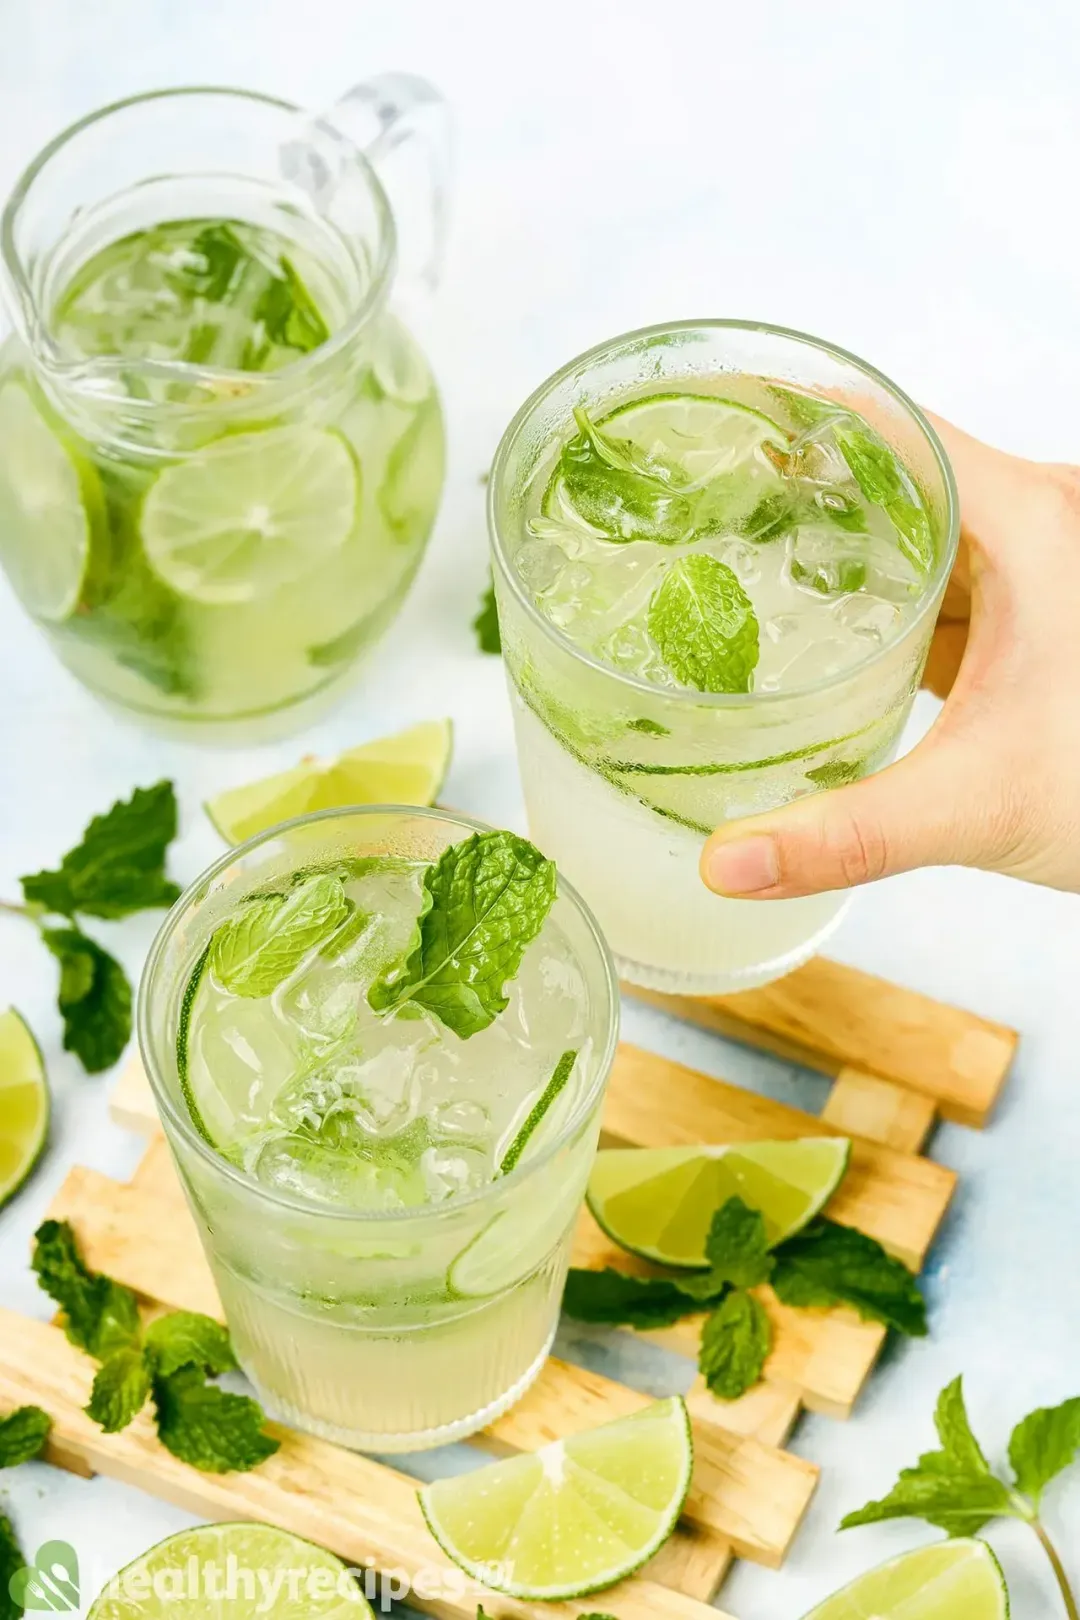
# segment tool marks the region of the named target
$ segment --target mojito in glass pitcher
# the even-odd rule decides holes
[[[395,73],[356,88],[322,119],[270,97],[229,90],[191,89],[142,96],[102,110],[58,137],[25,172],[3,214],[2,254],[14,332],[0,350],[0,560],[17,595],[69,669],[99,696],[152,718],[270,734],[294,728],[320,694],[334,692],[395,615],[416,571],[433,523],[445,471],[442,412],[429,368],[400,314],[436,277],[445,211],[445,130],[443,102],[426,82]]]

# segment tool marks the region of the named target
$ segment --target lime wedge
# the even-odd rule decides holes
[[[764,1216],[770,1246],[775,1246],[803,1228],[826,1204],[847,1171],[851,1150],[849,1139],[813,1138],[800,1140],[652,1149],[618,1149],[599,1152],[588,1186],[587,1205],[600,1226],[619,1246],[668,1266],[697,1267],[707,1264],[705,1247],[713,1213],[735,1195]]]
[[[0,1016],[0,1208],[10,1200],[30,1176],[45,1146],[49,1124],[50,1106],[47,1078],[41,1053],[30,1029],[17,1011],[11,1009]]]
[[[76,461],[42,418],[22,384],[11,381],[0,392],[0,444],[4,445],[0,468],[0,557],[21,601],[33,615],[54,623],[69,618],[79,601],[91,554],[91,511],[100,512],[104,506],[97,476],[89,462]]]
[[[151,487],[143,505],[141,525],[144,548],[154,571],[179,595],[209,605],[242,604],[278,590],[308,574],[348,539],[356,524],[360,490],[359,467],[342,436],[316,429],[285,427],[225,437],[162,472]]]
[[[209,817],[223,837],[236,844],[275,824],[312,811],[366,804],[431,805],[439,793],[450,761],[453,738],[452,722],[448,719],[418,724],[400,733],[362,745],[326,762],[310,756],[291,770],[222,793],[204,805]]]
[[[655,1403],[634,1415],[510,1459],[428,1485],[418,1493],[422,1510],[436,1541],[455,1565],[493,1589],[523,1599],[549,1601],[581,1597],[607,1588],[632,1573],[657,1551],[674,1529],[690,1484],[693,1456],[689,1419],[682,1399],[675,1397]]]
[[[342,1620],[369,1616],[373,1613],[347,1566],[332,1553],[272,1526],[247,1522],[200,1526],[179,1532],[155,1545],[118,1573],[91,1606],[87,1620],[201,1620],[212,1613],[216,1620],[260,1620],[271,1612],[281,1620]]]
[[[615,439],[628,440],[648,455],[680,467],[690,483],[707,482],[744,464],[764,441],[786,444],[788,436],[776,422],[753,408],[717,396],[686,393],[658,394],[623,405],[597,422],[604,433]]]
[[[804,1620],[961,1620],[1009,1620],[1009,1601],[1005,1579],[995,1556],[987,1544],[977,1540],[955,1540],[919,1549],[864,1576],[814,1609]]]

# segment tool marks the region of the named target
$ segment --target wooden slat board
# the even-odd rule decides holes
[[[605,1110],[603,1135],[610,1144],[653,1145],[843,1134],[853,1138],[852,1167],[827,1214],[872,1234],[915,1269],[921,1266],[947,1209],[957,1178],[920,1154],[938,1115],[983,1124],[1001,1090],[1016,1037],[1001,1027],[821,959],[764,991],[702,1001],[648,996],[669,1011],[837,1076],[820,1119],[626,1045],[619,1047]],[[703,1620],[719,1611],[704,1608],[736,1554],[775,1568],[787,1553],[815,1488],[817,1469],[782,1449],[804,1407],[839,1417],[849,1415],[878,1358],[886,1333],[847,1311],[794,1311],[765,1289],[758,1291],[774,1325],[775,1342],[763,1382],[736,1403],[719,1402],[698,1379],[689,1396],[697,1456],[694,1485],[679,1529],[642,1575],[603,1597],[603,1610],[622,1620]],[[419,1516],[408,1477],[328,1444],[289,1433],[281,1453],[250,1475],[209,1480],[163,1453],[144,1419],[120,1436],[104,1436],[81,1413],[91,1368],[56,1329],[0,1315],[0,1408],[34,1398],[57,1415],[53,1454],[67,1468],[122,1477],[209,1517],[254,1516],[285,1525],[352,1558],[438,1569],[442,1561]],[[137,1059],[122,1073],[113,1097],[113,1118],[149,1138],[145,1156],[128,1186],[78,1167],[65,1181],[49,1213],[72,1221],[90,1264],[131,1285],[155,1308],[185,1307],[220,1315],[220,1305]],[[636,1410],[646,1397],[566,1362],[552,1360],[527,1396],[472,1443],[495,1453],[529,1448]],[[575,1237],[574,1264],[647,1271],[648,1267],[614,1246],[584,1212]],[[496,1619],[581,1613],[576,1605],[531,1606],[483,1594],[484,1609]],[[700,1318],[645,1336],[696,1357]],[[474,1619],[477,1596],[418,1602],[434,1614]],[[19,1327],[20,1349],[8,1351],[11,1325]]]

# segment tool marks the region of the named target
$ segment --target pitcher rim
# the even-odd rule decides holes
[[[301,380],[345,349],[385,302],[397,261],[397,233],[391,202],[376,170],[364,150],[323,114],[309,113],[298,104],[266,92],[222,84],[192,84],[145,91],[111,101],[65,127],[41,147],[19,175],[0,214],[0,258],[22,311],[33,357],[55,375],[74,384],[99,362],[65,358],[41,312],[15,240],[16,222],[33,186],[56,156],[80,134],[116,114],[139,105],[192,96],[218,96],[244,100],[310,119],[311,124],[352,152],[366,179],[375,205],[378,239],[369,284],[341,327],[316,348],[257,380],[267,388]],[[143,360],[136,364],[168,376],[207,375],[251,385],[253,373],[183,360]],[[210,408],[226,411],[238,401],[160,402],[125,396],[125,409],[154,415],[185,414]]]

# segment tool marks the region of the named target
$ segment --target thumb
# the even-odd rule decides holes
[[[701,859],[701,875],[707,886],[721,895],[763,900],[795,897],[856,886],[917,867],[946,864],[978,864],[989,833],[975,807],[982,798],[956,745],[927,740],[901,762],[848,786],[810,795],[775,811],[722,826],[706,842]]]

